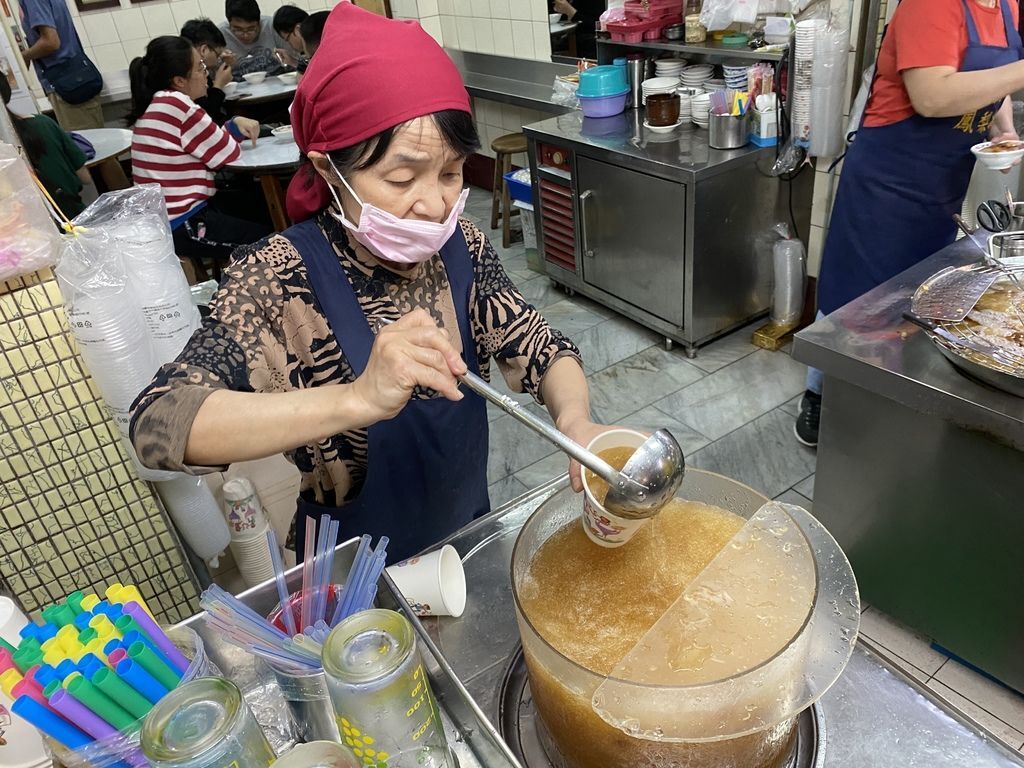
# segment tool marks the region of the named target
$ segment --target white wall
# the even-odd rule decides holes
[[[444,45],[449,48],[525,59],[550,60],[551,50],[546,0],[391,0],[392,15],[401,18],[419,18],[426,29],[437,37],[434,27],[436,18]]]
[[[162,35],[177,35],[186,20],[207,16],[216,23],[224,20],[224,0],[154,0],[134,5],[125,0],[121,0],[121,8],[80,12],[73,0],[66,0],[87,53],[102,73],[111,74],[125,71],[132,58],[143,55],[147,44],[152,38]],[[334,0],[290,0],[291,3],[309,11],[328,10],[334,6]],[[258,0],[262,13],[271,16],[283,3],[279,0]]]

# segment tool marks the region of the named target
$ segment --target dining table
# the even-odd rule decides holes
[[[276,231],[282,231],[288,227],[281,177],[288,175],[298,167],[301,159],[299,149],[290,133],[285,136],[268,136],[257,139],[255,144],[250,140],[244,140],[241,144],[242,152],[237,160],[226,165],[226,169],[236,172],[250,173],[259,181],[267,203],[273,225]]]
[[[131,185],[118,160],[120,156],[129,152],[132,140],[132,130],[120,128],[100,128],[98,129],[82,129],[74,132],[87,140],[94,147],[96,154],[92,159],[87,160],[85,166],[99,176],[108,190],[127,188]]]

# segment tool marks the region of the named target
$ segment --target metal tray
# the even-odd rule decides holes
[[[1024,397],[1024,376],[1013,372],[1013,368],[983,354],[948,343],[933,333],[928,333],[928,337],[950,363],[961,372],[973,379],[1018,397]],[[929,306],[936,304],[940,305],[948,303],[959,306],[961,281],[976,271],[988,271],[990,267],[982,263],[957,267],[949,267],[936,273],[923,282],[911,299],[912,312],[923,317],[932,317]],[[945,330],[961,338],[968,336],[969,332],[963,322],[937,321]],[[1024,259],[1015,257],[1002,260],[1005,268],[1024,278]]]
[[[385,572],[378,590],[377,606],[400,612],[408,618],[417,634],[420,650],[432,689],[439,704],[448,740],[461,768],[521,768],[513,754],[455,674],[419,620],[400,597],[396,587]],[[258,720],[279,753],[296,743],[294,735],[282,718],[283,705],[275,708],[271,703],[275,698],[276,682],[263,672],[253,656],[230,644],[206,626],[201,613],[181,623],[191,627],[202,637],[207,654],[225,676],[238,683]],[[278,603],[275,582],[271,580],[242,592],[238,597],[256,612],[266,616]],[[359,540],[352,539],[336,547],[333,569],[335,581],[341,584],[348,574]],[[302,570],[298,565],[285,573],[289,589],[295,591],[301,588]]]

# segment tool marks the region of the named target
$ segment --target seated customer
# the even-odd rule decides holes
[[[208,88],[206,97],[196,99],[196,103],[205,110],[218,125],[222,125],[229,119],[224,107],[225,93],[224,86],[233,80],[231,65],[235,59],[233,52],[227,49],[223,34],[210,19],[194,19],[186,22],[181,31],[181,36],[189,40],[197,50],[208,72]]]
[[[283,5],[274,13],[272,25],[277,35],[287,43],[289,49],[285,51],[278,51],[284,63],[290,66],[295,66],[298,62],[303,53],[303,41],[300,31],[300,24],[310,15],[305,11],[293,5]]]
[[[304,45],[304,54],[307,59],[311,58],[319,46],[325,25],[329,15],[329,11],[319,11],[308,16],[300,25],[300,31]]]
[[[237,246],[254,242],[271,232],[265,218],[251,221],[238,215],[246,206],[230,206],[228,201],[219,199],[214,181],[216,171],[241,156],[240,140],[244,138],[255,140],[259,132],[259,123],[240,117],[229,119],[222,128],[195,102],[207,92],[207,72],[199,53],[185,37],[161,36],[150,42],[144,56],[133,60],[129,68],[132,96],[132,111],[128,122],[134,126],[131,154],[135,183],[159,183],[165,198],[177,255],[206,257],[223,263]],[[249,210],[260,210],[250,203]]]
[[[287,44],[274,31],[271,18],[261,14],[257,0],[226,0],[225,9],[226,21],[219,25],[229,49],[235,54],[236,60],[233,66],[233,72],[237,76],[259,71],[265,71],[279,67],[281,63],[275,55],[276,50],[285,50]]]
[[[0,94],[26,158],[45,188],[66,216],[71,218],[81,213],[85,206],[81,197],[82,186],[92,182],[85,165],[86,158],[83,152],[70,136],[52,119],[44,115],[23,117],[11,111],[7,106],[11,100],[12,92],[8,78],[0,70]]]
[[[313,55],[319,47],[325,23],[329,15],[329,11],[319,11],[308,16],[300,25],[300,33],[302,37],[304,48],[304,55],[297,64],[300,79]]]

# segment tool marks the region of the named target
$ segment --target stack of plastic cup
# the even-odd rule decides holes
[[[222,487],[227,522],[231,537],[230,547],[242,578],[249,587],[260,584],[274,577],[274,568],[267,542],[268,521],[255,488],[246,477],[229,478]]]
[[[230,543],[230,534],[213,495],[206,483],[200,478],[179,474],[173,479],[154,484],[177,530],[196,554],[205,561],[213,561]]]

